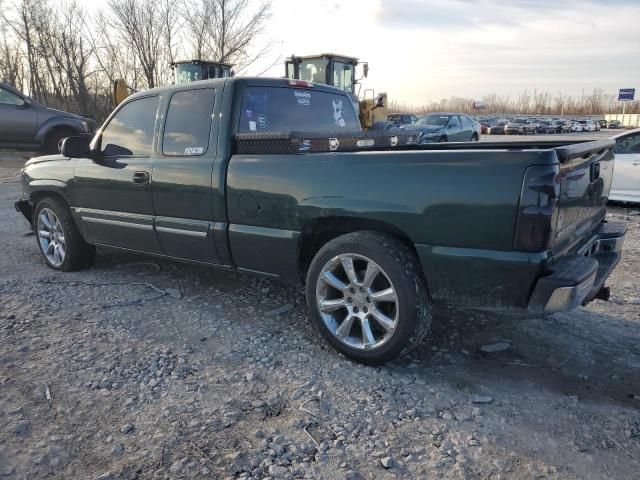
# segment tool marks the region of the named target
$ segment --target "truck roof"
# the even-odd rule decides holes
[[[210,87],[217,88],[222,88],[226,83],[243,85],[258,86],[285,87],[309,88],[330,93],[340,94],[349,97],[348,93],[338,88],[324,84],[283,78],[255,77],[229,77],[225,78],[221,78],[202,80],[186,83],[169,85],[141,91],[134,94],[127,98],[127,100],[145,96],[151,93],[157,93],[170,92],[178,90],[182,91],[186,90]]]

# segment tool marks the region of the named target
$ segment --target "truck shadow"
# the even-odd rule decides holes
[[[498,384],[503,388],[511,388],[515,394],[524,385],[537,387],[567,396],[575,396],[584,401],[612,401],[638,407],[640,398],[640,323],[620,316],[598,313],[592,306],[542,318],[527,318],[485,313],[450,310],[435,316],[432,330],[424,345],[413,354],[413,360],[440,369],[443,380],[452,384],[485,389]],[[493,346],[500,351],[485,352],[483,346]],[[447,351],[434,350],[434,345]],[[399,367],[408,360],[398,362]],[[630,307],[640,310],[639,306]]]
[[[388,364],[387,368],[400,375],[423,379],[426,384],[432,383],[436,372],[438,380],[450,384],[452,388],[474,391],[510,390],[515,396],[532,387],[555,392],[564,396],[576,396],[584,401],[609,401],[638,407],[640,394],[640,323],[629,319],[638,317],[640,305],[619,305],[597,301],[593,306],[543,318],[529,318],[466,310],[436,311],[431,331],[422,345],[407,357]],[[162,288],[178,287],[183,297],[192,299],[188,307],[204,311],[210,307],[222,307],[217,312],[237,323],[238,331],[254,332],[256,322],[272,333],[285,329],[296,328],[311,350],[309,354],[321,362],[337,362],[339,358],[314,329],[306,313],[302,288],[260,277],[112,251],[101,253],[95,268],[108,276],[140,276]],[[494,352],[484,352],[481,347],[506,342],[509,348]],[[239,310],[237,300],[225,305],[223,298],[243,299],[240,304],[252,308],[248,316]],[[292,310],[276,315],[268,314],[287,304]],[[289,349],[283,344],[274,344],[272,348],[282,349],[283,356]],[[149,262],[160,265],[159,271],[148,266]],[[598,309],[606,309],[607,313],[598,313]],[[193,328],[184,323],[184,329]]]

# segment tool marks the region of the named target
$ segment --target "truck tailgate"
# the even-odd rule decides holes
[[[614,140],[608,139],[600,141],[588,142],[559,147],[555,149],[560,165],[558,178],[559,186],[559,195],[557,205],[557,218],[555,232],[555,237],[552,242],[553,254],[561,254],[578,246],[589,238],[604,218],[606,211],[605,207],[611,186],[614,164],[613,148],[615,144]]]

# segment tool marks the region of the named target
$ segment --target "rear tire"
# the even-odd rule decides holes
[[[306,277],[306,294],[308,307],[312,321],[327,341],[337,350],[352,359],[367,364],[378,364],[390,361],[409,352],[420,343],[428,331],[432,316],[431,304],[416,253],[406,245],[390,235],[369,231],[359,231],[335,238],[321,248],[312,261]]]
[[[59,197],[45,197],[37,203],[34,211],[33,226],[38,247],[47,265],[51,268],[63,271],[73,271],[92,266],[95,256],[95,246],[88,244],[81,235],[71,215],[69,208]]]
[[[479,139],[478,135],[474,133],[471,138],[471,141],[474,142],[479,141]]]

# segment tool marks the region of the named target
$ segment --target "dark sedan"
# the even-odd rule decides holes
[[[487,133],[491,135],[501,135],[505,134],[505,126],[509,123],[505,120],[503,120],[495,123],[489,126],[488,131]]]
[[[419,143],[444,142],[454,142],[477,141],[480,139],[480,125],[467,115],[454,113],[432,113],[419,118],[415,123],[408,125],[404,125],[400,127],[406,130],[414,130],[419,132]]]

